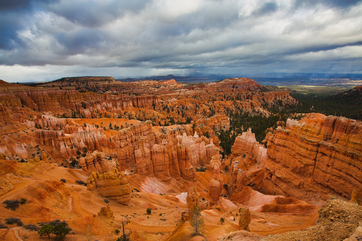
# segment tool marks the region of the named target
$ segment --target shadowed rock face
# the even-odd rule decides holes
[[[311,198],[315,197],[314,195],[321,194],[323,198],[329,198],[323,194],[334,193],[350,198],[352,191],[362,185],[362,123],[358,121],[353,120],[342,117],[326,116],[319,114],[311,114],[300,121],[288,121],[286,129],[279,128],[267,138],[268,142],[267,159],[266,158],[264,185],[269,192],[301,198]]]

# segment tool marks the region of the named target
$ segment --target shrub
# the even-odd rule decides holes
[[[109,202],[110,204],[109,200],[105,199],[104,198],[104,202],[108,204]]]
[[[23,222],[20,220],[19,220],[16,222],[17,226],[23,226]]]
[[[1,223],[0,224],[0,229],[8,229],[8,228],[5,224]]]
[[[77,184],[87,186],[87,183],[84,182],[79,180],[76,180],[76,182]]]
[[[69,165],[71,169],[72,168],[79,168],[79,162],[73,158],[70,158],[70,162],[71,161]]]
[[[25,204],[27,201],[27,199],[23,198],[21,198],[20,202],[21,204]]]
[[[5,204],[5,208],[10,209],[14,211],[19,207],[20,201],[18,200],[7,200],[3,201],[3,204]]]
[[[6,218],[5,220],[7,225],[8,224],[10,225],[15,224],[19,221],[22,221],[18,218],[12,217],[10,218]]]
[[[202,166],[198,167],[194,170],[197,172],[204,172],[208,169],[206,168],[208,167]]]
[[[159,213],[159,216],[162,216],[162,213]]]
[[[38,232],[41,238],[43,235],[47,235],[50,239],[50,234],[55,234],[58,240],[63,240],[67,234],[69,234],[72,229],[68,227],[68,224],[64,221],[61,222],[60,220],[56,220],[46,223],[38,223],[42,226]]]
[[[37,225],[31,224],[27,224],[29,225],[25,225],[22,227],[28,230],[35,231],[39,231],[40,229]]]
[[[61,182],[66,183],[66,180],[64,179],[60,179],[60,181],[63,181]]]
[[[151,209],[149,208],[148,207],[146,211],[149,216],[151,213]]]
[[[117,230],[116,228],[115,233],[117,236],[120,232],[120,230],[118,229]]]
[[[220,218],[220,223],[223,224],[224,224],[225,221],[224,218]]]
[[[63,240],[68,233],[69,235],[69,233],[71,230],[67,225],[65,222],[64,222],[57,224],[54,228],[54,232],[53,232],[56,236],[58,238],[61,240]]]

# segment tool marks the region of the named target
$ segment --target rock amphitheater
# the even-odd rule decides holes
[[[268,107],[282,107],[297,103],[286,90],[269,90],[248,78],[227,79],[209,84],[187,85],[171,80],[159,81],[119,82],[110,77],[75,77],[62,79],[33,87],[0,81],[0,226],[0,240],[49,240],[26,227],[55,220],[66,221],[72,230],[64,240],[120,240],[123,228],[131,240],[333,240],[360,240],[362,236],[362,122],[350,119],[313,113],[307,114],[298,120],[290,119],[283,125],[269,129],[263,142],[259,143],[250,129],[236,137],[229,156],[222,156],[220,142],[216,132],[230,128],[229,112],[240,110],[255,115],[269,116]],[[199,207],[202,224],[200,235],[194,234],[195,206]],[[13,209],[6,208],[5,200],[24,200],[23,204]],[[19,218],[23,225],[7,224],[9,218]]]

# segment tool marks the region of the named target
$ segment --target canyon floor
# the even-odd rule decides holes
[[[95,192],[91,192],[83,185],[76,183],[77,179],[86,181],[89,174],[81,170],[61,167],[57,165],[41,161],[32,163],[18,163],[1,160],[1,170],[14,170],[6,172],[6,177],[14,183],[14,188],[6,194],[2,195],[0,201],[24,198],[28,200],[15,211],[1,207],[0,220],[11,217],[20,218],[24,224],[35,224],[58,219],[66,221],[75,233],[67,236],[67,240],[83,240],[89,237],[95,240],[117,240],[116,229],[121,230],[122,220],[128,220],[129,224],[125,224],[126,232],[132,232],[130,240],[186,240],[192,236],[193,228],[188,224],[181,224],[181,213],[187,210],[186,191],[190,185],[196,186],[202,196],[207,197],[208,184],[211,178],[209,171],[197,173],[196,182],[172,179],[170,183],[159,182],[155,177],[144,177],[137,175],[129,175],[128,179],[132,187],[131,200],[129,206],[124,206],[110,199],[106,199]],[[290,205],[290,211],[274,212],[261,212],[260,207],[273,201],[275,196],[268,196],[256,192],[252,200],[248,200],[247,205],[251,210],[252,220],[250,224],[250,232],[262,235],[276,234],[296,230],[304,229],[314,225],[318,215],[318,207],[310,205],[308,210],[293,210],[294,203],[283,204],[286,206]],[[226,199],[222,199],[218,206],[202,211],[202,215],[205,225],[203,233],[207,240],[215,240],[224,234],[239,230],[239,217],[237,216],[239,207]],[[39,238],[37,231],[30,231],[16,225],[9,225],[9,230],[1,229],[1,236],[3,240],[45,240],[48,238]],[[101,209],[108,202],[115,217],[108,219],[97,214]],[[147,208],[151,208],[152,212],[149,216],[146,212]],[[224,218],[225,222],[221,225],[220,218]],[[60,179],[66,179],[64,184]]]

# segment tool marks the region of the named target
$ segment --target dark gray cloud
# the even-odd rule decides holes
[[[105,43],[106,41],[105,37],[103,36],[101,32],[95,30],[89,29],[82,29],[75,32],[67,33],[60,33],[55,36],[55,39],[56,37],[58,43],[63,46],[63,47],[66,51],[66,54],[72,55],[86,52],[89,49],[102,48],[102,43]]]
[[[302,1],[295,1],[295,6],[298,7],[313,7],[319,4],[326,6],[342,8],[348,8],[356,5],[361,3],[362,1],[362,0],[304,0]]]
[[[30,4],[30,0],[10,0],[12,1],[6,0],[0,0],[0,12],[3,11],[16,10],[21,8],[28,7]]]
[[[125,1],[67,0],[49,1],[42,0],[27,1],[4,2],[0,8],[0,79],[13,78],[18,81],[33,75],[41,79],[58,78],[63,72],[85,75],[110,71],[110,75],[117,77],[147,74],[161,74],[165,73],[184,74],[188,72],[203,71],[209,73],[230,73],[277,72],[322,71],[346,71],[361,72],[362,60],[362,1],[318,0],[314,1],[280,0],[231,0],[227,1],[205,0],[186,1],[182,0],[147,0]]]
[[[81,25],[87,27],[98,27],[102,25],[115,20],[123,17],[123,15],[129,12],[137,12],[143,9],[146,5],[148,1],[146,0],[118,1],[119,0],[110,1],[106,4],[102,1],[97,1],[93,0],[89,1],[72,1],[65,0],[50,4],[45,6],[47,10],[51,11],[56,14],[65,18],[70,21]]]
[[[261,15],[270,14],[276,11],[278,7],[276,3],[274,2],[267,2],[263,4],[260,8],[255,11],[256,16],[257,15]]]

